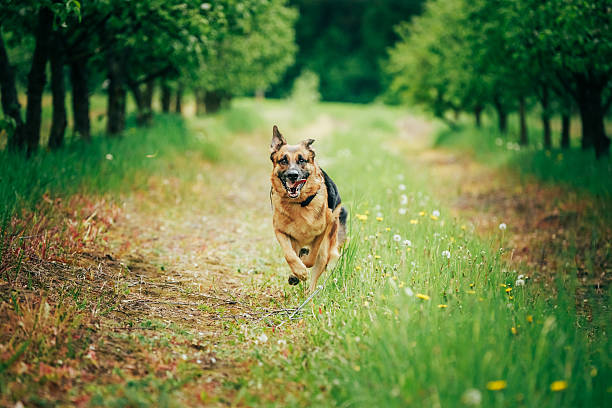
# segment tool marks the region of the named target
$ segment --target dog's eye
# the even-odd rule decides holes
[[[288,161],[286,157],[283,157],[278,163],[282,165],[287,165],[288,163]]]
[[[298,164],[303,164],[307,162],[302,156],[299,156],[298,160]]]

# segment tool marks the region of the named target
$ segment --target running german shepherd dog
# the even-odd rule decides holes
[[[270,195],[273,208],[273,225],[276,237],[283,251],[292,273],[289,277],[289,284],[294,285],[307,279],[307,268],[312,268],[310,283],[310,292],[316,288],[317,280],[331,262],[339,258],[339,249],[345,241],[347,212],[340,204],[341,200],[336,186],[326,173],[315,163],[315,153],[311,147],[314,139],[307,139],[296,145],[288,145],[275,124],[273,128],[270,158],[273,164]]]

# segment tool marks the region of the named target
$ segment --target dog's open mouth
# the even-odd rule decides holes
[[[285,183],[285,187],[290,198],[295,198],[299,197],[301,189],[306,182],[306,179],[302,179],[292,183],[291,181],[287,180]]]

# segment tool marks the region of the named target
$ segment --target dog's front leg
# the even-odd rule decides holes
[[[308,275],[306,267],[302,261],[298,256],[293,248],[292,241],[291,237],[278,230],[275,230],[275,234],[278,241],[284,253],[285,258],[294,276],[300,280],[305,281]],[[290,277],[288,282],[293,283],[292,277]]]

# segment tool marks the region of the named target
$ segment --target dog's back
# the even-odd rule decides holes
[[[334,211],[341,203],[341,199],[336,185],[323,169],[321,169],[324,177],[324,181],[327,191],[327,196],[328,206],[330,210]],[[348,212],[343,206],[340,211],[339,217],[340,227],[338,233],[338,246],[341,247],[346,239],[346,221],[348,216]]]

